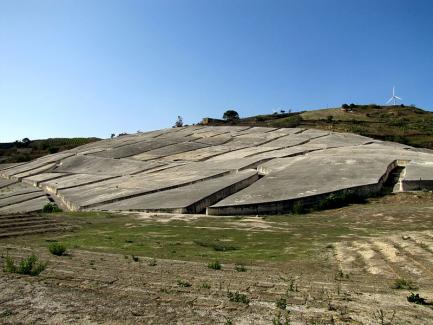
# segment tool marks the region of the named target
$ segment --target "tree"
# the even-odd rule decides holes
[[[177,120],[174,125],[173,127],[182,127],[183,125],[183,120],[181,116],[179,116],[178,115]]]
[[[23,141],[22,142],[25,147],[27,147],[30,143],[31,142],[29,138],[25,138],[21,140]]]
[[[111,139],[112,139],[116,136],[115,135],[113,132],[111,135]]]
[[[239,120],[239,114],[234,110],[227,110],[223,115],[223,119],[227,121],[232,121]]]

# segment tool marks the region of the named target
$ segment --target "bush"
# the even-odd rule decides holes
[[[182,280],[177,280],[177,282],[178,286],[183,287],[191,287],[192,285],[192,284],[186,281]]]
[[[282,297],[278,299],[275,303],[277,308],[284,310],[286,309],[287,305],[287,300],[284,298]]]
[[[213,242],[209,241],[204,241],[194,240],[193,242],[197,245],[204,247],[208,247],[213,249],[216,251],[224,251],[237,250],[238,248],[234,246],[226,244],[223,242],[217,241]]]
[[[48,203],[43,207],[42,212],[47,213],[51,213],[62,212],[62,208],[61,210],[55,203]]]
[[[134,262],[138,262],[139,261],[139,257],[137,256],[132,255],[132,259]]]
[[[294,214],[302,214],[306,212],[306,210],[304,206],[301,201],[297,201],[292,205],[291,212]]]
[[[392,286],[393,289],[399,289],[416,290],[417,288],[417,286],[410,280],[403,278],[399,278],[395,280]]]
[[[215,270],[221,270],[222,268],[222,266],[219,261],[215,261],[213,262],[212,262],[208,264],[208,268]]]
[[[47,262],[42,262],[38,263],[38,257],[33,254],[22,259],[19,264],[20,265],[15,265],[14,261],[11,257],[7,256],[5,261],[4,270],[6,272],[19,274],[26,275],[35,276],[39,275],[43,271],[44,271],[47,265]]]
[[[66,247],[63,244],[54,242],[50,244],[49,244],[48,248],[49,248],[50,253],[54,254],[52,255],[60,256],[64,255],[66,251]]]
[[[247,270],[245,266],[240,264],[241,265],[235,265],[235,270],[238,272],[246,272]]]
[[[248,297],[244,294],[239,293],[238,291],[234,292],[228,291],[227,293],[227,297],[228,297],[230,301],[235,302],[243,303],[248,305],[250,301]]]

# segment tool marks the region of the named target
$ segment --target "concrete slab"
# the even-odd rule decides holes
[[[98,206],[96,210],[110,210],[151,211],[179,213],[200,213],[210,205],[248,186],[258,179],[257,171],[253,170],[248,170],[220,177],[169,190],[157,192],[152,194],[144,195],[129,199],[119,201],[106,205]]]
[[[347,157],[343,156],[331,156],[327,157],[321,156],[315,157],[288,158],[277,159],[268,164],[269,174],[249,187],[227,198],[208,208],[208,214],[231,214],[260,213],[262,208],[275,213],[287,212],[290,202],[301,198],[305,200],[324,194],[331,193],[350,188],[365,187],[369,189],[379,184],[378,190],[381,186],[381,181],[388,171],[393,161],[392,159],[376,157],[376,159]],[[279,167],[272,169],[271,164]]]
[[[18,180],[14,180],[2,178],[0,176],[0,189],[6,187],[10,185],[18,182]]]
[[[145,161],[146,160],[150,160],[159,158],[176,154],[191,151],[210,146],[208,145],[196,142],[183,142],[181,143],[175,144],[156,149],[148,151],[144,153],[138,155],[132,156],[136,159]]]
[[[128,135],[100,141],[71,150],[0,170],[0,174],[9,179],[17,177],[27,184],[0,179],[0,199],[12,206],[17,206],[24,202],[12,204],[22,195],[22,199],[37,200],[30,198],[36,193],[30,185],[41,187],[71,209],[95,209],[111,207],[155,210],[159,208],[174,211],[201,211],[204,205],[211,205],[208,210],[213,214],[276,213],[288,210],[295,201],[307,203],[313,200],[319,200],[330,193],[338,193],[342,191],[357,191],[363,194],[373,193],[380,188],[390,169],[398,165],[399,179],[400,188],[407,190],[433,189],[433,171],[433,152],[414,148],[404,145],[375,140],[360,136],[312,129],[220,126],[216,127],[200,126],[190,126]],[[249,169],[254,169],[261,177],[253,183],[241,190],[238,184],[245,184],[243,177],[239,182],[235,179]],[[213,202],[217,198],[222,201]]]
[[[57,172],[80,174],[105,175],[127,175],[136,173],[162,166],[164,164],[157,162],[145,162],[129,159],[114,159],[90,156],[74,156],[65,159],[53,170]]]
[[[39,186],[40,183],[45,182],[49,180],[53,180],[62,177],[69,175],[70,174],[64,173],[43,173],[28,177],[22,179],[22,182],[36,187]]]
[[[5,207],[0,208],[0,214],[24,213],[34,212],[41,211],[44,206],[48,203],[50,203],[50,202],[46,196],[42,196],[28,201],[10,205]]]
[[[42,196],[46,196],[44,192],[42,191],[38,191],[36,192],[30,193],[12,196],[5,198],[0,198],[0,208],[10,205],[17,204],[19,203],[28,201]]]
[[[85,185],[92,184],[117,177],[118,176],[101,175],[79,174],[74,174],[42,182],[38,185],[52,194],[56,194],[57,190],[69,188],[80,187]]]

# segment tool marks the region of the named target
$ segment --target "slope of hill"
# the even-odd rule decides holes
[[[268,115],[261,115],[250,117],[228,122],[223,120],[209,119],[204,119],[204,124],[211,125],[223,125],[227,124],[236,125],[262,126],[275,127],[304,127],[321,129],[339,132],[348,132],[370,137],[377,139],[397,142],[417,147],[421,147],[433,149],[433,113],[413,106],[389,106],[367,105],[355,105],[351,104],[341,108],[333,108],[291,113],[276,113]]]
[[[89,138],[53,138],[38,140],[30,140],[26,138],[21,141],[17,141],[10,143],[0,143],[0,164],[7,163],[16,163],[29,161],[46,155],[72,149],[79,146],[101,140],[98,138],[93,137]]]

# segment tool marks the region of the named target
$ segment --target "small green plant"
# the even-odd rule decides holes
[[[412,290],[416,290],[417,288],[417,287],[413,282],[413,281],[403,278],[399,278],[395,280],[391,288],[394,289],[401,289]]]
[[[211,287],[211,285],[209,283],[205,282],[201,284],[201,288],[206,289],[210,289]]]
[[[44,271],[47,265],[47,262],[38,262],[38,257],[34,254],[22,259],[18,265],[16,265],[13,259],[8,255],[5,260],[4,270],[5,272],[14,273],[25,275],[35,276],[39,275],[43,271]]]
[[[0,313],[0,318],[3,318],[8,317],[12,315],[12,311],[8,309],[5,310],[1,312]]]
[[[156,266],[157,264],[156,259],[152,258],[148,263],[149,266]]]
[[[396,312],[394,310],[392,314],[387,317],[386,313],[382,309],[378,309],[374,314],[374,319],[381,325],[389,325],[393,324],[393,321],[395,317]]]
[[[222,268],[222,266],[218,260],[217,260],[215,261],[214,261],[208,264],[208,268],[215,270],[221,270]]]
[[[293,214],[302,214],[306,212],[304,205],[299,201],[296,201],[293,205],[291,210]]]
[[[219,240],[212,242],[214,241],[206,241],[194,240],[193,242],[197,245],[204,247],[208,247],[211,248],[216,251],[229,251],[236,250],[239,248],[238,247],[226,244],[226,243],[218,241]]]
[[[139,257],[137,256],[131,255],[133,256],[131,256],[133,261],[135,262],[139,262]]]
[[[237,292],[239,291],[234,292],[228,291],[227,294],[228,299],[233,302],[242,303],[248,305],[250,301],[248,297],[244,294]]]
[[[291,321],[290,320],[290,312],[288,311],[287,310],[285,316],[284,314],[284,319],[282,315],[281,316],[281,311],[278,311],[278,312],[274,318],[272,320],[272,324],[275,325],[290,325]]]
[[[48,203],[42,208],[42,212],[45,213],[51,213],[62,212],[62,208],[61,210],[57,205],[58,204],[52,203]]]
[[[247,269],[244,265],[240,264],[239,265],[235,265],[235,270],[238,272],[246,272],[247,270]]]
[[[186,281],[182,280],[177,280],[177,282],[178,286],[183,287],[191,287],[192,285],[192,284]]]
[[[66,248],[63,244],[55,242],[53,242],[49,244],[48,248],[51,254],[58,256],[60,256],[65,255],[66,249]]]
[[[280,297],[282,298],[280,298],[275,301],[276,307],[282,310],[285,310],[287,306],[287,302],[286,298]]]
[[[225,321],[226,319],[225,325],[233,325],[233,321],[229,318],[225,316],[224,315]]]

